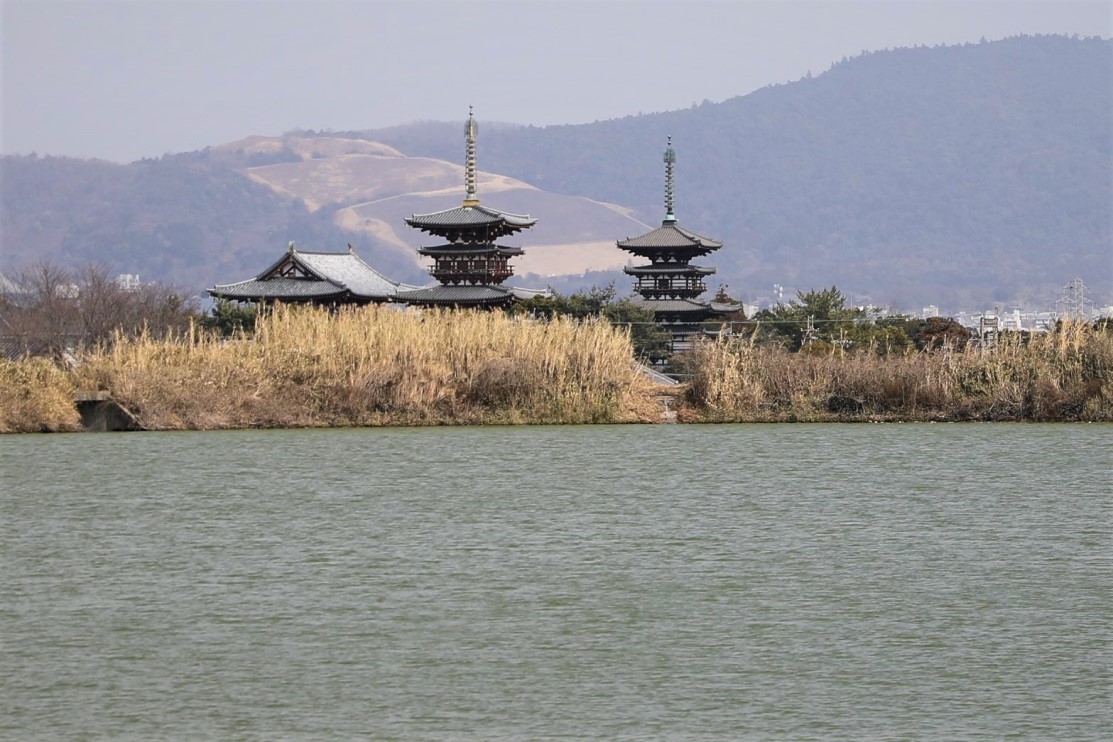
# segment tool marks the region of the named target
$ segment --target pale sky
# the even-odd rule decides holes
[[[683,108],[706,99],[715,102],[826,70],[833,61],[865,50],[994,40],[1018,34],[1058,33],[1109,38],[1113,33],[1113,0],[871,0],[717,0],[397,0],[0,0],[0,152],[101,158],[120,162],[198,149],[255,134],[276,135],[292,129],[369,129],[422,120],[463,120],[472,104],[479,120],[541,125],[585,122]]]

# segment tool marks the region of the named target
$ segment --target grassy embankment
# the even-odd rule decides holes
[[[578,323],[568,320],[539,323],[510,318],[501,313],[412,313],[371,306],[337,312],[284,309],[260,318],[253,337],[225,341],[199,332],[171,340],[119,339],[112,349],[81,354],[79,366],[71,372],[55,371],[46,362],[32,361],[2,366],[3,385],[16,391],[0,404],[0,431],[69,430],[78,427],[72,398],[75,389],[106,389],[148,429],[219,429],[228,428],[461,424],[631,422],[656,413],[647,383],[632,366],[629,335],[603,322]]]
[[[794,353],[737,339],[703,345],[692,358],[688,400],[700,421],[1051,421],[1113,421],[1113,333],[1084,324],[1066,324],[1058,333],[1033,334],[1026,342],[1018,335],[1003,335],[997,347],[987,351],[946,349],[886,356],[864,353],[846,356],[838,350],[822,354]]]
[[[458,424],[650,422],[660,420],[655,388],[632,368],[629,335],[603,322],[532,322],[495,313],[413,313],[372,307],[334,313],[286,309],[260,319],[254,337],[225,341],[198,333],[171,340],[119,339],[112,349],[85,352],[75,370],[64,371],[41,359],[0,363],[0,433],[79,429],[72,396],[77,389],[107,389],[149,429],[171,429]],[[688,361],[692,375],[679,411],[682,422],[766,421],[1031,420],[1113,421],[1113,334],[1084,325],[1066,325],[1060,332],[1032,336],[1027,343],[1007,335],[993,352],[944,350],[893,355],[790,352],[730,338],[701,346]]]

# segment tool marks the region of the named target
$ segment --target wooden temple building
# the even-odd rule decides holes
[[[664,155],[665,173],[665,216],[660,227],[638,237],[617,241],[618,248],[650,261],[646,264],[626,267],[623,272],[636,278],[634,289],[639,305],[653,311],[656,322],[672,336],[670,351],[677,352],[689,349],[692,335],[702,333],[702,323],[715,316],[731,314],[739,309],[736,305],[700,301],[698,297],[706,291],[705,277],[715,273],[716,268],[692,265],[691,260],[708,254],[722,247],[722,242],[702,236],[680,226],[675,215],[674,200],[674,168],[676,157],[670,138]]]
[[[429,272],[439,283],[425,288],[399,292],[395,300],[418,306],[445,306],[497,308],[531,296],[546,295],[546,291],[529,290],[502,286],[503,282],[514,273],[508,259],[523,254],[522,248],[499,245],[497,241],[531,227],[537,222],[529,216],[503,212],[480,204],[477,189],[476,147],[478,127],[471,109],[466,125],[465,196],[460,206],[429,214],[415,214],[405,220],[409,226],[445,240],[443,244],[419,249],[418,254],[434,259]]]
[[[313,252],[297,250],[291,241],[285,254],[254,278],[236,283],[217,285],[207,291],[214,298],[242,302],[253,302],[267,304],[278,302],[336,306],[344,304],[365,304],[392,301],[399,293],[411,290],[418,287],[396,282],[384,276],[359,258],[350,243],[346,252]]]
[[[529,297],[548,295],[548,291],[502,286],[513,273],[508,259],[523,254],[523,249],[497,244],[498,240],[533,226],[537,221],[527,215],[510,214],[480,204],[477,193],[476,143],[478,127],[470,110],[466,128],[465,197],[461,206],[429,214],[415,214],[404,221],[410,226],[445,240],[443,245],[419,248],[418,254],[434,259],[429,272],[438,283],[422,287],[400,283],[387,278],[361,260],[349,244],[347,252],[336,253],[299,251],[290,243],[287,253],[256,277],[235,283],[217,285],[207,291],[214,298],[243,302],[270,303],[304,303],[327,306],[391,302],[422,306],[498,308]]]

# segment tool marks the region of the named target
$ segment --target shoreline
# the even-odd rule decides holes
[[[1040,337],[1003,339],[992,351],[945,348],[886,355],[864,352],[795,353],[733,336],[699,344],[683,361],[685,383],[671,386],[654,383],[634,360],[629,332],[604,321],[536,320],[493,313],[407,313],[370,307],[337,312],[279,310],[260,320],[254,335],[226,339],[195,330],[174,339],[118,338],[114,346],[78,354],[75,366],[65,369],[44,358],[0,362],[0,433],[63,432],[87,429],[201,430],[490,425],[805,423],[1113,422],[1113,329],[1077,324]]]

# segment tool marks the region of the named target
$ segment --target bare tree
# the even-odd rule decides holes
[[[0,294],[0,329],[5,354],[10,356],[49,355],[59,358],[78,347],[110,344],[118,331],[125,336],[133,336],[145,330],[159,336],[184,330],[199,313],[196,301],[171,288],[158,284],[151,284],[132,287],[121,285],[103,265],[89,264],[73,275],[56,265],[43,262],[18,272]]]

